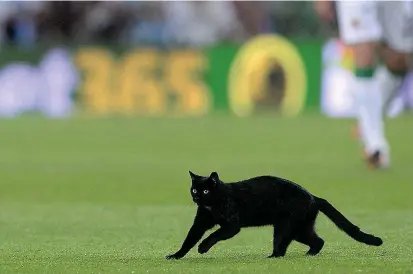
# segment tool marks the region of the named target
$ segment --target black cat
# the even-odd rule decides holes
[[[210,248],[220,241],[230,239],[240,232],[241,228],[246,227],[273,225],[274,229],[273,242],[273,253],[268,257],[280,257],[284,256],[290,243],[295,240],[310,247],[306,255],[317,255],[324,245],[323,239],[318,236],[314,229],[315,222],[318,212],[321,211],[341,229],[354,239],[368,245],[379,246],[383,243],[382,239],[365,233],[347,219],[326,200],[313,195],[299,185],[285,179],[269,176],[262,176],[235,183],[223,183],[216,172],[212,172],[209,177],[200,176],[189,171],[192,181],[192,185],[190,189],[193,200],[198,206],[194,222],[187,235],[179,251],[166,257],[168,259],[179,259],[185,256],[190,249],[202,238],[205,232],[218,224],[220,228],[203,240],[198,247],[198,252],[202,254],[207,252]]]

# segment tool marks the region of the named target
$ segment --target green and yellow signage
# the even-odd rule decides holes
[[[308,41],[290,40],[277,35],[262,35],[254,38],[242,45],[225,44],[203,49],[178,48],[163,50],[147,47],[139,47],[126,50],[120,50],[112,47],[94,46],[77,47],[70,52],[71,61],[79,76],[75,88],[77,109],[95,115],[121,114],[128,115],[163,116],[168,115],[193,116],[202,116],[217,110],[226,110],[240,117],[252,115],[261,111],[274,111],[286,116],[294,116],[300,113],[305,107],[318,106],[319,101],[322,41]],[[8,62],[0,61],[3,67],[13,61],[8,58]],[[23,56],[16,56],[16,60],[24,59]]]

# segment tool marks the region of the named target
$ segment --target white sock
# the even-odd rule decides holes
[[[386,117],[388,113],[390,104],[397,95],[402,84],[404,78],[401,76],[397,76],[393,74],[388,70],[386,66],[382,66],[376,71],[376,75],[380,92],[382,95],[383,102],[383,106],[382,111],[383,117]]]
[[[364,142],[366,153],[371,154],[378,150],[383,153],[387,153],[388,149],[387,141],[386,141],[384,133],[384,128],[382,112],[382,97],[378,88],[378,83],[374,77],[369,78],[365,77],[353,77],[354,81],[354,97],[356,102],[358,115],[358,123],[360,127],[361,133]]]

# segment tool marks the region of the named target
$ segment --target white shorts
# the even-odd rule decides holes
[[[341,38],[343,42],[350,45],[355,44],[374,41],[379,42],[383,41],[391,48],[397,51],[409,53],[413,51],[413,0],[393,1],[373,1],[359,0],[357,1],[337,1],[337,8],[338,24]]]

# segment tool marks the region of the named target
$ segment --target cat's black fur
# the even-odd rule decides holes
[[[185,256],[189,251],[203,236],[205,232],[216,225],[220,225],[219,229],[212,233],[199,244],[198,253],[205,253],[218,242],[232,238],[244,227],[272,225],[274,229],[273,234],[273,253],[268,257],[281,257],[285,255],[288,247],[293,240],[309,246],[308,255],[317,255],[324,245],[323,239],[319,237],[315,231],[315,222],[318,212],[322,212],[342,230],[355,240],[370,245],[379,246],[383,243],[381,238],[362,232],[360,228],[353,224],[328,202],[324,199],[314,196],[302,187],[288,180],[271,176],[262,176],[235,183],[223,183],[216,172],[212,172],[210,176],[206,177],[197,175],[189,171],[192,181],[192,185],[190,189],[193,200],[198,206],[197,212],[193,223],[181,247],[177,252],[166,257],[168,259],[179,259]]]

